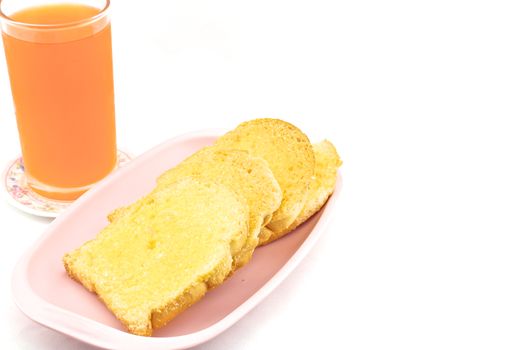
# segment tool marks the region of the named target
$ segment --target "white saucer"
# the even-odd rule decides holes
[[[36,193],[28,186],[24,172],[24,165],[21,157],[20,157],[9,163],[5,170],[3,175],[5,191],[2,191],[10,204],[20,210],[33,215],[43,217],[56,217],[70,205],[74,201],[67,201],[50,199],[42,196]],[[131,160],[131,156],[123,151],[118,150],[117,155],[117,168],[120,168]]]

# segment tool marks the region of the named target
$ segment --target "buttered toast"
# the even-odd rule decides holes
[[[250,261],[256,246],[268,243],[290,232],[320,209],[334,190],[340,159],[334,146],[327,140],[312,146],[307,136],[292,124],[276,119],[255,119],[241,124],[234,130],[219,138],[214,145],[203,148],[157,178],[157,184],[153,191],[130,205],[117,209],[108,216],[110,223],[91,241],[64,256],[63,261],[68,274],[98,296],[132,334],[147,336],[203,297],[209,289],[219,285],[235,271]]]
[[[283,192],[283,197],[281,205],[273,215],[272,219],[267,226],[271,231],[282,231],[294,222],[303,208],[310,183],[314,174],[315,160],[313,150],[308,137],[293,125],[280,119],[257,119],[242,123],[235,129],[227,133],[216,141],[215,146],[225,149],[238,149],[247,151],[251,154],[265,159],[268,163]],[[271,239],[271,237],[259,237],[263,244],[265,239]]]
[[[248,234],[249,210],[245,202],[237,194],[220,184],[184,177],[147,196],[131,209],[124,212],[98,234],[96,238],[64,256],[63,261],[68,274],[98,296],[125,326],[133,334],[149,336],[155,328],[161,327],[182,311],[197,301],[211,288],[220,284],[232,271],[233,257],[239,253],[231,242],[245,241]]]

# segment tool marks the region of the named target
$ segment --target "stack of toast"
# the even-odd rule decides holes
[[[110,223],[92,240],[64,256],[63,262],[69,276],[97,295],[130,332],[137,335],[150,336],[154,329],[161,327],[205,295],[206,291],[219,285],[236,270],[249,262],[256,247],[269,243],[290,232],[318,211],[324,204],[334,190],[340,159],[334,146],[328,140],[312,145],[306,135],[293,125],[279,119],[256,119],[241,124],[235,129],[219,138],[214,145],[202,149],[160,176],[153,191],[129,206],[117,209],[108,216]]]

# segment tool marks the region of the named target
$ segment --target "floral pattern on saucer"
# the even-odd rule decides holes
[[[56,217],[70,205],[73,201],[65,201],[46,198],[32,191],[28,185],[27,185],[22,158],[20,157],[9,164],[5,172],[4,181],[5,179],[5,186],[8,196],[8,201],[17,208],[27,213],[38,216],[49,217]],[[119,150],[117,154],[117,168],[120,168],[130,161],[131,157],[126,153]]]

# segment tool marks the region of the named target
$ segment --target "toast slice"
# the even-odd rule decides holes
[[[282,200],[282,192],[266,161],[259,157],[251,156],[247,151],[222,149],[211,146],[202,149],[189,157],[175,167],[162,174],[157,180],[157,190],[164,188],[182,177],[191,176],[197,179],[212,180],[227,187],[246,200],[249,210],[249,233],[245,242],[237,242],[241,247],[238,254],[234,256],[234,269],[244,266],[250,259],[259,242],[259,235],[261,228],[271,220],[273,211],[277,210]],[[130,206],[117,209],[108,216],[108,220],[113,221],[138,204],[136,203]]]
[[[337,177],[337,170],[343,164],[334,146],[329,140],[325,140],[313,145],[314,154],[316,159],[314,180],[310,186],[305,204],[299,215],[289,227],[281,231],[273,231],[264,227],[260,234],[261,245],[269,243],[279,238],[292,231],[321,209],[335,189]]]
[[[249,214],[248,207],[235,193],[222,185],[186,177],[148,195],[103,229],[94,239],[64,256],[63,261],[68,274],[98,296],[132,334],[150,336],[153,330],[163,326],[178,314],[197,301],[210,289],[220,284],[232,271],[233,256],[239,253],[232,242],[247,240]]]
[[[256,119],[240,124],[237,128],[221,137],[215,142],[217,147],[225,149],[238,149],[247,151],[251,154],[265,159],[268,163],[283,192],[283,199],[281,205],[273,215],[272,219],[267,226],[273,231],[282,231],[294,222],[304,205],[309,186],[314,174],[315,160],[313,150],[308,137],[292,124],[278,119]]]
[[[273,212],[279,208],[282,200],[282,193],[278,183],[265,160],[259,157],[254,157],[245,151],[239,150],[222,149],[211,146],[198,151],[175,167],[167,171],[157,179],[158,188],[162,188],[185,176],[212,180],[225,186],[247,200],[249,211],[249,232],[246,242],[238,254],[234,256],[234,269],[240,268],[245,265],[250,259],[254,250],[258,246],[260,229],[271,220]]]

